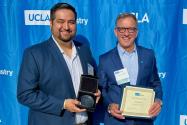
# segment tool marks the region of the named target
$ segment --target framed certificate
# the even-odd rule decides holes
[[[120,110],[122,111],[122,115],[126,116],[135,117],[150,118],[149,114],[148,116],[148,111],[152,104],[154,103],[155,93],[153,90],[153,89],[142,88],[138,87],[126,86],[126,88],[124,88],[122,100]]]

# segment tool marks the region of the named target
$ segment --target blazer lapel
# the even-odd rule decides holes
[[[112,59],[116,70],[120,70],[120,69],[124,68],[119,55],[118,53],[117,46],[116,49],[115,47],[112,55]]]
[[[144,60],[143,55],[141,50],[142,49],[137,46],[138,62],[138,70],[137,83],[136,84],[137,86],[141,84],[140,81],[141,75],[143,72],[142,73],[143,69],[142,68],[144,64]]]
[[[121,60],[118,52],[117,47],[116,47],[113,52],[112,58],[115,68],[114,67],[115,71],[122,69],[123,67],[124,69],[124,67]],[[123,83],[125,84],[121,84],[120,87],[122,88],[122,92],[124,87],[125,89],[125,86],[130,85],[130,83]]]
[[[68,67],[62,54],[59,49],[55,43],[52,38],[49,39],[50,45],[50,49],[53,54],[55,58],[61,62],[59,69],[59,71],[60,69],[62,73],[63,71],[64,75],[61,77],[65,76],[64,79],[65,81],[66,79],[68,84],[69,83],[67,86],[69,89],[72,97],[76,97],[76,95],[74,89],[72,80]]]
[[[118,70],[123,69],[121,68],[125,68],[124,67],[121,60],[118,52],[117,48],[117,46],[114,50],[112,58],[113,60],[114,65],[115,63],[115,68],[116,70],[114,71]],[[123,84],[120,85],[121,88],[125,88],[126,86],[130,86],[130,82]]]
[[[83,49],[81,49],[81,47],[75,44],[77,51],[78,54],[80,59],[83,71],[83,74],[88,74],[88,67],[86,62],[87,62],[85,59],[84,53],[85,53]]]

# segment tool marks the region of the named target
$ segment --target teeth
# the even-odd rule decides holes
[[[127,40],[129,39],[126,37],[122,37],[122,39]]]

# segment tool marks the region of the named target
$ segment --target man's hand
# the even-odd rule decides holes
[[[108,112],[114,117],[115,117],[119,119],[125,119],[125,117],[120,113],[122,113],[119,109],[119,105],[114,103],[110,104],[109,104],[108,108]]]
[[[152,117],[153,117],[157,116],[160,112],[162,104],[162,101],[158,99],[159,100],[155,100],[155,101],[151,107],[150,107],[149,111],[149,115]]]
[[[71,112],[82,112],[87,110],[85,109],[81,109],[76,106],[79,104],[80,104],[80,102],[74,99],[66,99],[64,102],[64,109],[65,109]]]
[[[93,94],[96,96],[96,103],[98,103],[101,96],[101,93],[99,89],[98,89],[96,93]]]

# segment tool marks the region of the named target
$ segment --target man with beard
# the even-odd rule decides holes
[[[80,78],[81,74],[95,75],[96,64],[93,58],[89,47],[81,43],[74,41],[73,38],[76,33],[76,24],[77,14],[74,7],[66,3],[58,3],[52,7],[50,11],[50,25],[52,36],[48,40],[38,44],[30,47],[25,50],[19,74],[18,83],[17,95],[19,102],[29,107],[29,125],[87,125],[91,124],[89,118],[90,114],[86,112],[86,109],[81,109],[76,105],[80,103],[76,99],[78,92],[80,82]],[[98,101],[100,97],[99,89],[95,95]]]

